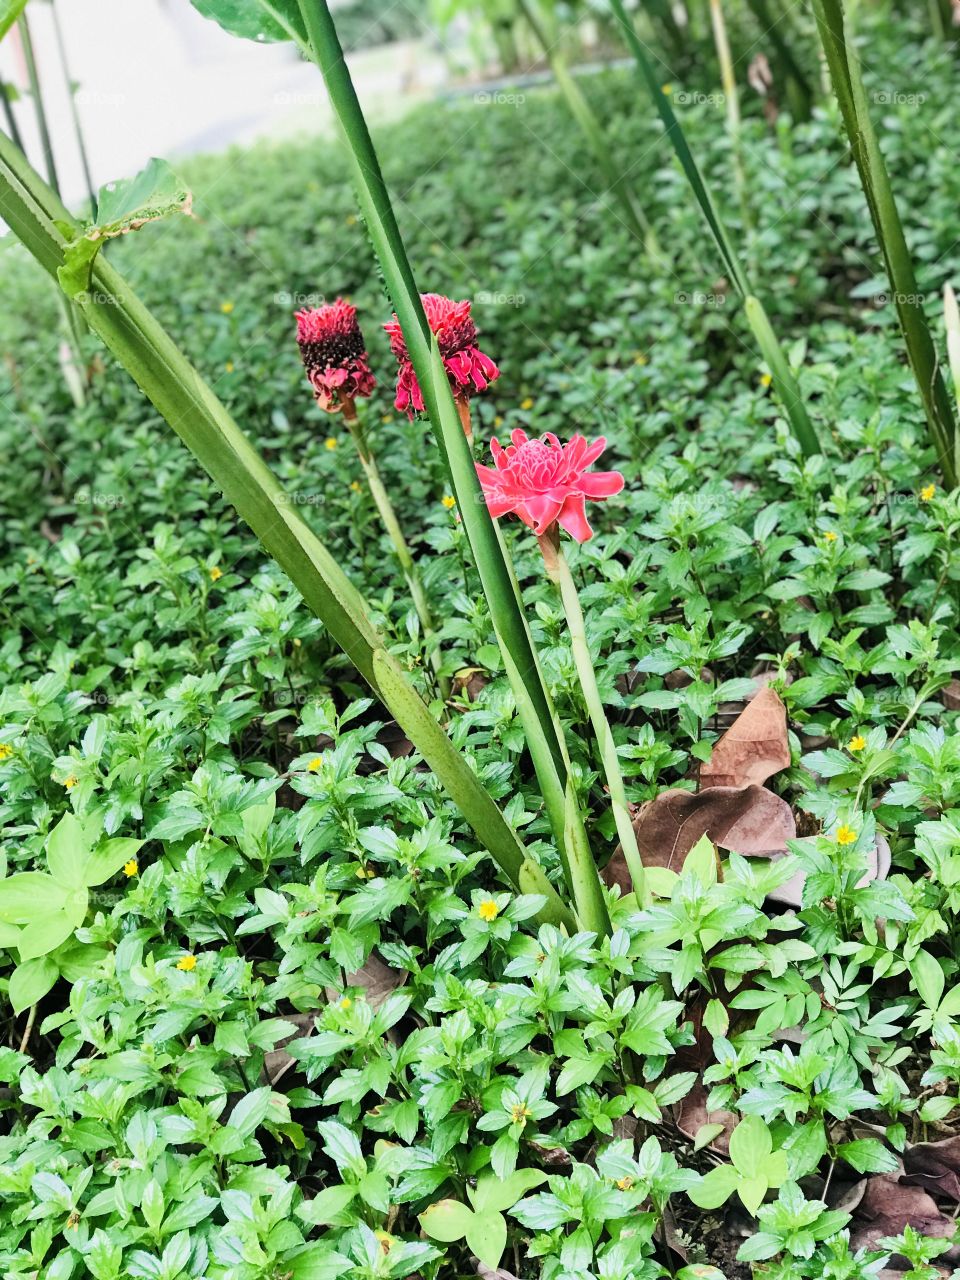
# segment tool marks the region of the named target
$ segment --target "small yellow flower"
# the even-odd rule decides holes
[[[63,785],[68,791],[77,785],[78,779],[75,775],[71,774],[64,780]]]
[[[187,972],[193,971],[196,967],[197,963],[197,959],[195,955],[191,954],[186,954],[179,959],[175,967],[179,970]]]
[[[233,312],[235,305],[233,301],[225,301],[221,303],[220,310],[224,315],[228,315]]]
[[[231,361],[227,361],[225,364],[225,370],[228,374],[232,374],[235,369],[234,363]]]
[[[323,760],[322,756],[316,756],[309,762],[307,767],[308,771],[314,773],[320,770],[323,764]]]
[[[456,506],[456,502],[455,498],[449,495],[445,495],[442,499],[442,504],[445,509],[451,510]]]
[[[841,825],[837,830],[835,834],[836,842],[840,845],[847,845],[855,842],[857,838],[857,833],[850,827],[846,825]]]
[[[768,373],[763,373],[760,377],[760,384],[766,389],[772,385],[772,376]]]
[[[634,361],[635,365],[644,366],[648,364],[649,360],[648,356],[642,352],[638,352],[635,357]]]
[[[628,1191],[634,1186],[634,1179],[628,1175],[617,1180],[615,1186],[622,1191]]]
[[[339,1003],[340,1008],[345,1011],[349,1009],[352,1005],[352,999],[348,996],[344,996]]]
[[[664,83],[661,88],[662,93],[666,96],[670,96],[673,91],[673,87],[671,83]]]
[[[477,913],[481,919],[487,922],[493,921],[499,913],[500,908],[495,900],[489,898],[480,902],[477,909]]]
[[[302,643],[301,639],[298,637],[294,637],[292,641],[293,647],[297,648],[301,647]]]
[[[382,424],[386,425],[390,424],[393,420],[393,416],[389,414],[383,414],[381,420]]]
[[[920,491],[920,498],[922,502],[928,502],[932,500],[936,491],[936,486],[931,482]]]
[[[838,536],[836,532],[832,530],[827,530],[823,536],[826,541],[831,543],[836,541]]]
[[[125,875],[129,878],[136,876],[139,870],[137,859],[133,858],[125,862],[122,869]]]
[[[858,752],[863,750],[866,745],[866,740],[862,735],[858,734],[852,737],[848,744],[848,750],[852,752]]]
[[[346,225],[351,226],[356,225],[358,220],[355,214],[352,213],[347,215],[346,220]]]
[[[512,1105],[511,1114],[512,1123],[525,1126],[527,1120],[532,1116],[532,1112],[522,1103]]]
[[[502,415],[496,415],[494,419],[494,427],[498,428],[503,425],[504,419]]]
[[[351,482],[350,486],[351,492],[358,493],[362,492],[362,487],[358,481],[355,480]]]
[[[8,759],[12,757],[14,753],[13,748],[9,743],[0,743],[0,761]]]
[[[223,575],[223,571],[218,566],[214,566],[209,569],[209,576],[212,582],[217,582]]]
[[[327,437],[324,443],[324,447],[329,451],[335,450],[338,446],[338,442],[336,437]]]
[[[534,401],[532,397],[527,396],[520,404],[520,409],[526,411],[531,410],[534,406]]]

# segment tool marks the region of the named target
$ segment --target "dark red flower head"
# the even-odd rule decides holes
[[[420,296],[430,328],[437,338],[440,351],[455,397],[465,401],[474,392],[483,390],[500,375],[498,367],[476,344],[478,332],[471,315],[470,300],[455,301],[438,294],[427,293]],[[395,407],[413,417],[414,412],[423,412],[425,408],[421,390],[411,363],[397,315],[384,327],[390,338],[391,348],[399,363]]]
[[[297,325],[297,339],[305,368],[320,407],[328,411],[337,411],[344,401],[371,395],[376,385],[376,380],[368,365],[368,358],[363,338],[356,317],[356,307],[339,297],[334,303],[296,313]]]
[[[564,446],[552,432],[531,440],[521,428],[511,432],[511,444],[504,449],[495,438],[491,441],[494,469],[477,463],[477,470],[488,508],[494,518],[513,512],[538,535],[546,534],[555,521],[579,542],[587,541],[593,533],[585,514],[585,499],[603,499],[619,493],[624,485],[624,477],[617,471],[586,473],[607,446],[603,436],[592,443],[578,433]]]

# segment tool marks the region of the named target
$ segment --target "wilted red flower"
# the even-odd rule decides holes
[[[455,301],[441,295],[429,293],[420,295],[430,328],[437,338],[440,351],[455,396],[463,401],[476,391],[482,391],[499,376],[499,368],[476,344],[478,332],[470,313],[472,304],[469,300]],[[398,319],[395,315],[384,327],[390,338],[391,348],[399,363],[395,407],[413,417],[414,412],[423,412],[425,408],[421,390],[412,366]]]
[[[578,433],[564,446],[552,432],[531,440],[521,428],[511,432],[511,444],[504,449],[495,438],[490,442],[495,468],[477,464],[477,470],[488,508],[494,518],[513,512],[540,537],[556,522],[580,543],[588,540],[593,532],[586,518],[585,499],[606,499],[620,492],[624,485],[624,477],[617,471],[586,473],[606,447],[606,439],[602,437],[591,443]]]
[[[334,303],[296,313],[297,339],[305,368],[320,407],[328,411],[336,411],[347,401],[371,395],[376,385],[376,380],[368,365],[368,359],[362,334],[356,319],[356,307],[339,297]]]

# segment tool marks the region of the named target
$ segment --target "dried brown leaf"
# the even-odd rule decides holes
[[[788,767],[791,761],[787,737],[786,710],[778,694],[766,685],[752,699],[727,731],[714,746],[711,760],[700,767],[700,781],[704,786],[743,788],[764,783],[768,778]]]

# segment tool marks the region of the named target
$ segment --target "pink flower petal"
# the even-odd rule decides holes
[[[567,499],[557,517],[558,524],[577,541],[581,543],[590,539],[593,535],[593,531],[586,518],[584,497],[580,495],[573,495]]]

